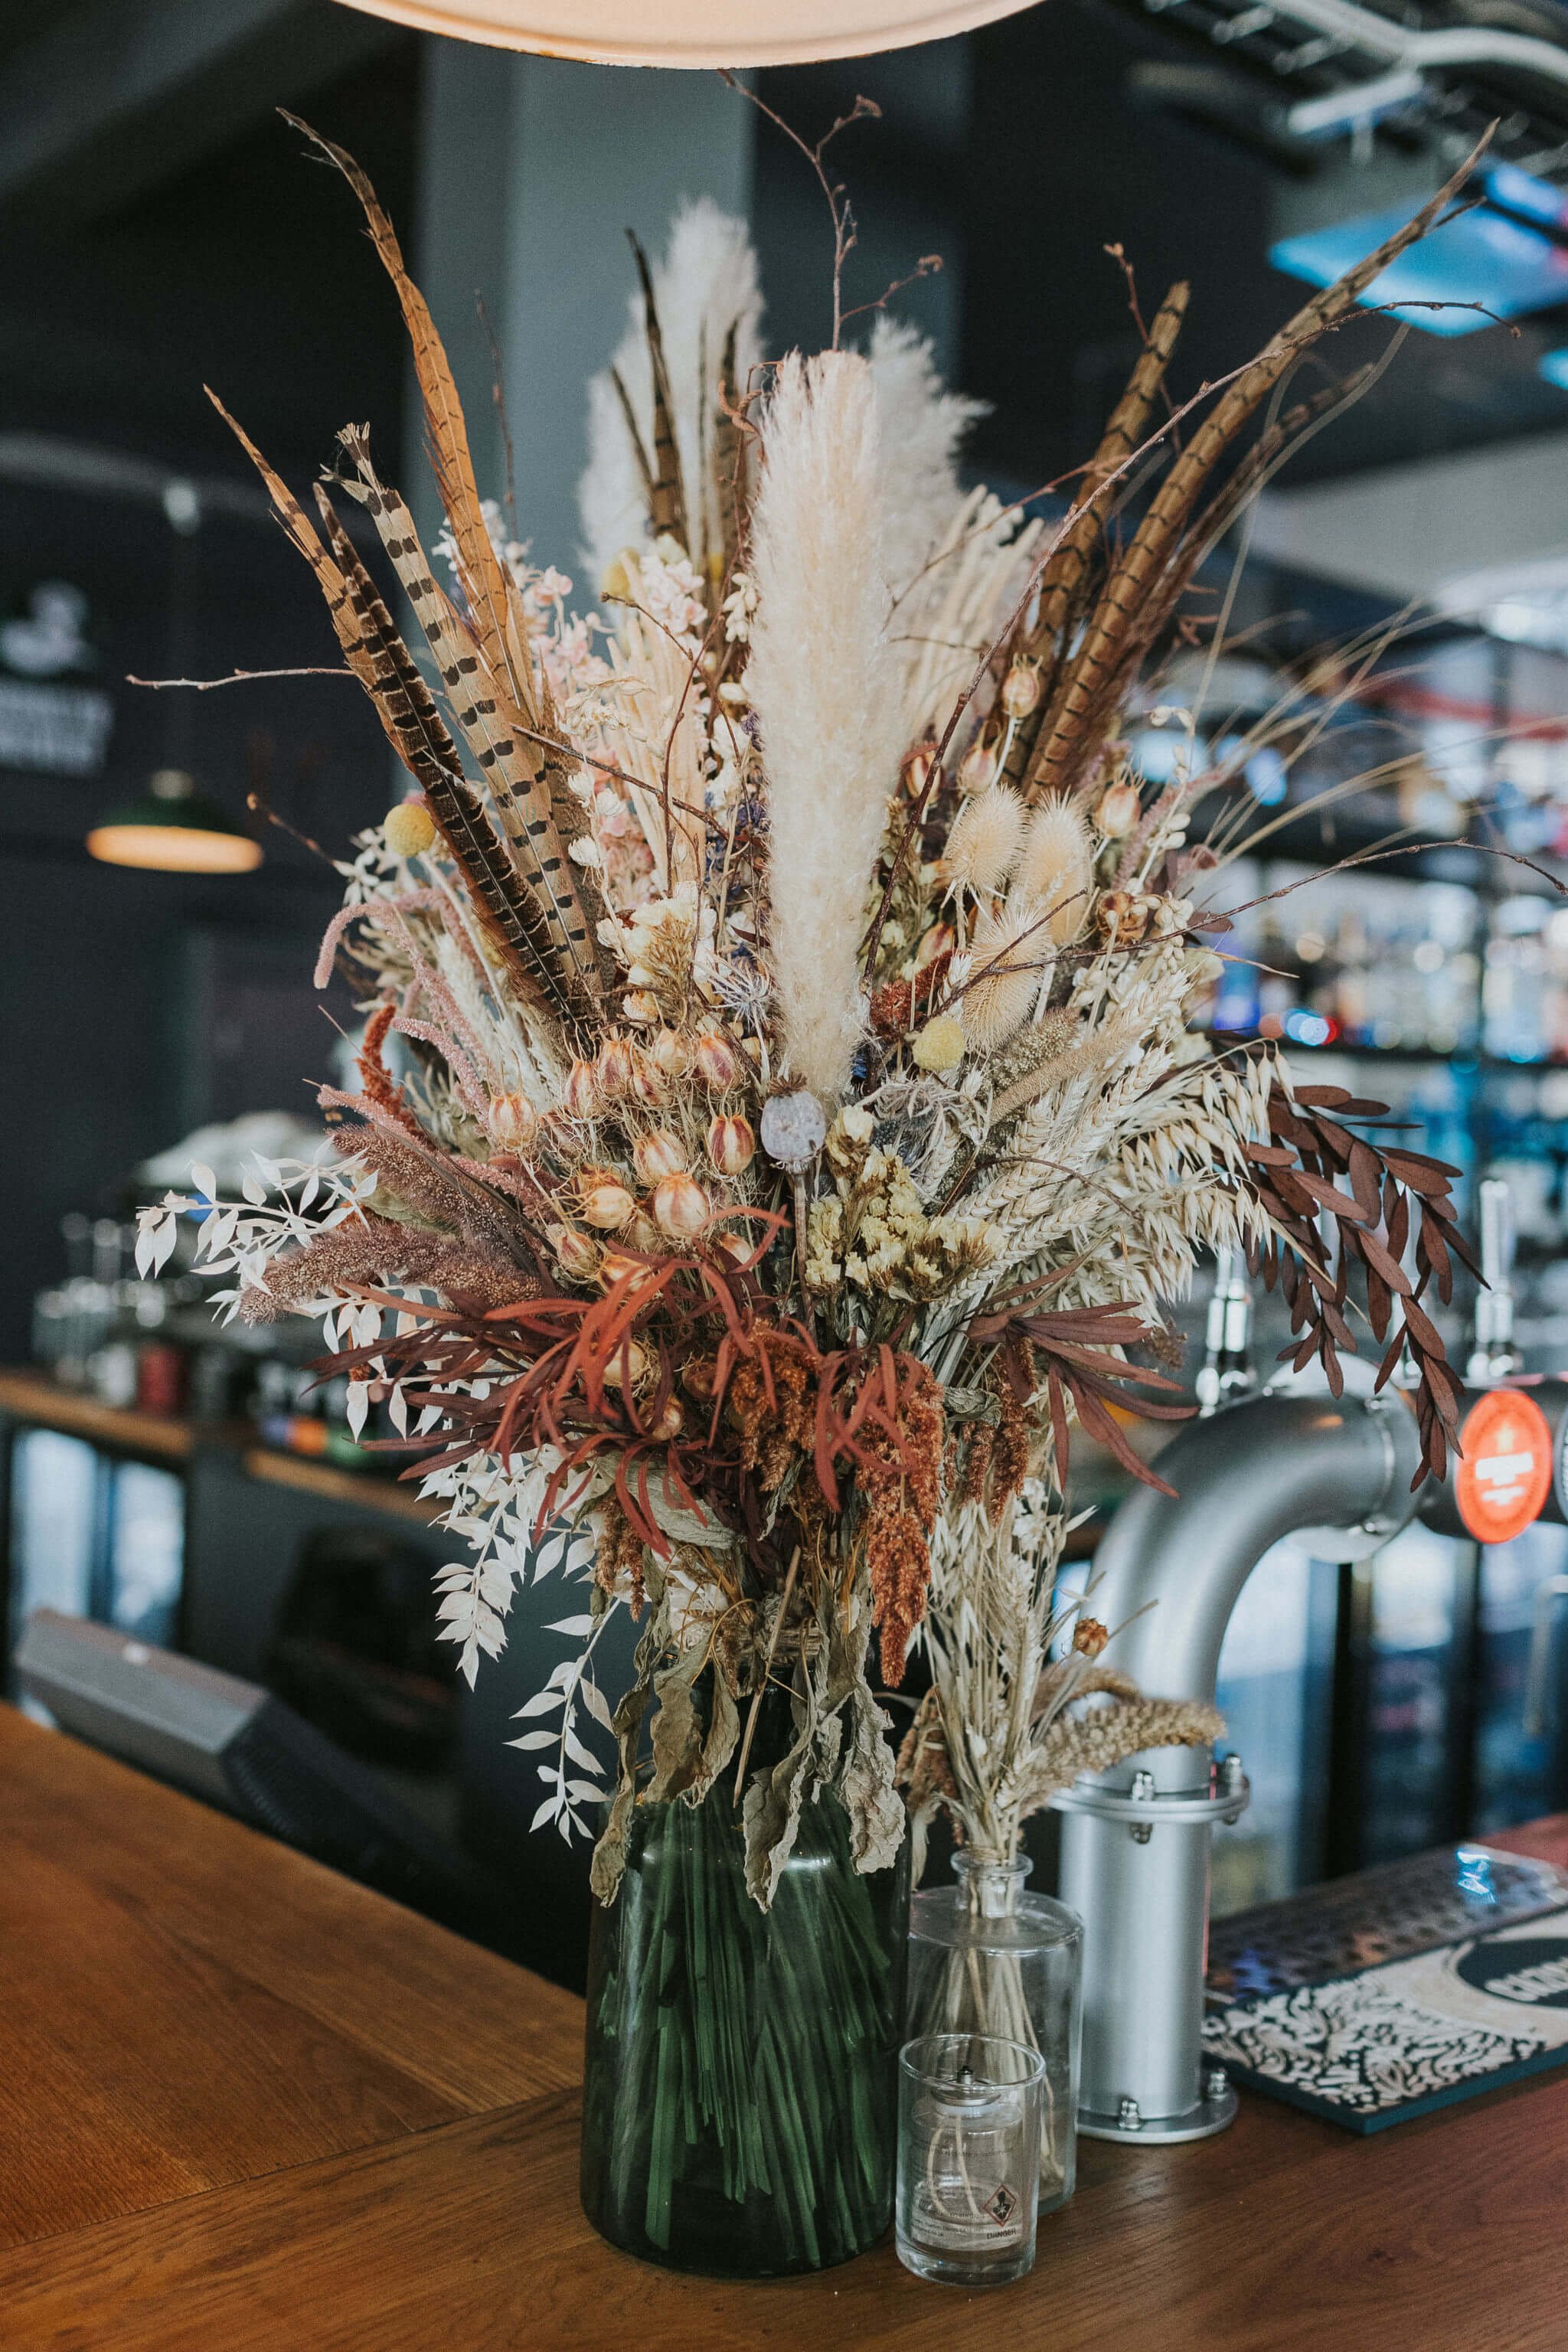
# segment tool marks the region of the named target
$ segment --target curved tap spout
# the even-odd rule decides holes
[[[1151,1696],[1212,1701],[1224,1633],[1246,1580],[1260,1557],[1285,1535],[1319,1530],[1325,1557],[1352,1557],[1373,1533],[1386,1540],[1413,1516],[1418,1449],[1415,1418],[1405,1399],[1261,1396],[1189,1425],[1160,1457],[1161,1472],[1178,1491],[1174,1500],[1142,1487],[1121,1507],[1098,1552],[1094,1613],[1114,1628],[1131,1618],[1111,1655]],[[1096,2136],[1167,2140],[1201,2137],[1230,2120],[1235,2094],[1204,2092],[1199,2074],[1212,1816],[1208,1749],[1151,1749],[1062,1793],[1062,1898],[1085,1919],[1083,2073],[1079,2127]],[[1147,1800],[1147,1822],[1128,1821],[1128,1798]]]
[[[1130,1619],[1110,1656],[1152,1696],[1213,1701],[1223,1637],[1241,1591],[1258,1560],[1281,1538],[1310,1528],[1347,1531],[1370,1528],[1385,1541],[1414,1515],[1416,1499],[1408,1490],[1419,1459],[1415,1418],[1402,1396],[1374,1401],[1286,1394],[1261,1396],[1186,1426],[1160,1457],[1160,1473],[1177,1491],[1174,1499],[1141,1486],[1120,1507],[1097,1552],[1094,1615],[1114,1628]],[[1338,1557],[1327,1534],[1325,1557]],[[1183,1769],[1191,1784],[1191,1754]]]

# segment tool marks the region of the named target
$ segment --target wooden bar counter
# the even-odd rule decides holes
[[[1083,2142],[1077,2200],[1043,2224],[1033,2277],[989,2294],[918,2284],[889,2248],[814,2280],[731,2286],[652,2271],[603,2245],[582,2217],[575,2193],[582,2005],[561,1991],[209,1811],[0,1708],[0,2347],[13,2352],[827,2352],[839,2346],[1056,2352],[1524,2352],[1568,2346],[1568,2076],[1536,2082],[1363,2141],[1275,2104],[1247,2098],[1230,2133],[1186,2148],[1130,2150]],[[1562,1852],[1561,1823],[1511,1840],[1526,1851]]]

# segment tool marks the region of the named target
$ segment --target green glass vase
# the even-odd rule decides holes
[[[878,2242],[891,2221],[909,1896],[907,1845],[892,1868],[862,1876],[852,1866],[847,1815],[831,1793],[807,1804],[769,1913],[762,1913],[745,1889],[742,1830],[726,1788],[694,1809],[679,1801],[637,1806],[616,1901],[595,1908],[590,1947],[581,2185],[586,2216],[610,2242],[658,2264],[714,2275],[760,2277],[817,2270],[847,2260]]]

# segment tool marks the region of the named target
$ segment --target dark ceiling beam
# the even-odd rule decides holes
[[[0,207],[58,220],[81,220],[115,208],[228,142],[279,104],[295,103],[405,35],[373,17],[319,0],[94,0],[0,60]]]

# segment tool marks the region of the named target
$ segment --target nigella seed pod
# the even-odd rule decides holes
[[[931,926],[921,937],[914,960],[914,970],[917,974],[925,972],[942,956],[953,951],[957,945],[956,932],[951,925],[942,922]]]
[[[715,1237],[715,1248],[743,1267],[753,1258],[757,1245],[755,1240],[734,1231],[724,1231]]]
[[[658,1008],[657,999],[646,990],[634,989],[627,992],[623,1001],[623,1014],[626,1020],[640,1026],[652,1024],[658,1020]]]
[[[607,1103],[624,1099],[631,1093],[635,1065],[633,1045],[626,1039],[613,1036],[602,1046],[594,1067],[600,1096]]]
[[[598,1270],[601,1254],[598,1246],[592,1239],[571,1225],[558,1224],[550,1228],[549,1239],[559,1265],[568,1279],[585,1284],[594,1279]]]
[[[648,1054],[654,1067],[666,1077],[679,1078],[688,1074],[692,1067],[693,1047],[691,1039],[682,1032],[665,1026],[657,1030],[649,1042]]]
[[[541,1121],[531,1103],[519,1092],[492,1097],[488,1107],[486,1123],[491,1140],[502,1150],[526,1152],[537,1138]]]
[[[587,1169],[577,1179],[576,1192],[582,1216],[586,1223],[601,1231],[616,1231],[626,1225],[637,1212],[636,1199],[612,1170]]]
[[[1096,828],[1108,839],[1121,839],[1130,834],[1139,820],[1141,803],[1137,787],[1129,781],[1123,780],[1110,784],[1101,797],[1095,814]]]
[[[628,1296],[652,1278],[652,1268],[645,1263],[642,1255],[633,1255],[611,1246],[604,1252],[597,1269],[597,1280],[606,1294],[619,1283],[626,1283]],[[656,1234],[654,1239],[657,1245],[660,1239]],[[633,1222],[647,1223],[646,1218]]]
[[[698,1238],[707,1227],[710,1214],[710,1203],[701,1186],[685,1173],[664,1178],[654,1190],[651,1205],[654,1220],[665,1234],[675,1239],[690,1240]]]
[[[975,794],[988,788],[995,779],[998,764],[995,748],[982,739],[977,739],[966,753],[959,768],[957,781],[960,791],[967,794]]]
[[[709,1159],[716,1171],[725,1176],[739,1176],[751,1163],[756,1151],[756,1138],[750,1122],[739,1114],[717,1115],[710,1124],[706,1139]]]
[[[1001,708],[1009,719],[1018,719],[1026,716],[1036,709],[1040,698],[1041,686],[1039,671],[1028,663],[1016,663],[1006,671],[1000,692]]]
[[[603,1381],[605,1388],[619,1388],[635,1385],[647,1371],[648,1360],[647,1352],[636,1339],[628,1338],[622,1342],[604,1369]]]
[[[653,1427],[651,1433],[656,1440],[667,1442],[679,1433],[684,1424],[684,1412],[678,1400],[671,1395],[665,1402]]]
[[[722,1093],[739,1084],[746,1066],[733,1043],[721,1032],[708,1031],[700,1035],[695,1042],[694,1063],[697,1073],[710,1090]]]
[[[589,1120],[596,1117],[603,1107],[595,1063],[576,1058],[569,1068],[563,1091],[563,1105],[572,1118],[581,1120]]]
[[[583,1159],[588,1147],[589,1139],[584,1129],[560,1108],[547,1113],[539,1124],[538,1146],[563,1165],[569,1165]]]
[[[668,1090],[664,1076],[640,1048],[634,1047],[630,1090],[630,1098],[645,1108],[656,1106],[665,1099]]]
[[[686,1172],[688,1155],[679,1137],[670,1129],[660,1128],[638,1137],[633,1147],[633,1161],[638,1177],[646,1183],[654,1184],[664,1178]]]
[[[910,800],[918,802],[924,792],[934,762],[934,755],[929,745],[921,744],[908,753],[902,764],[901,776],[904,790]]]

